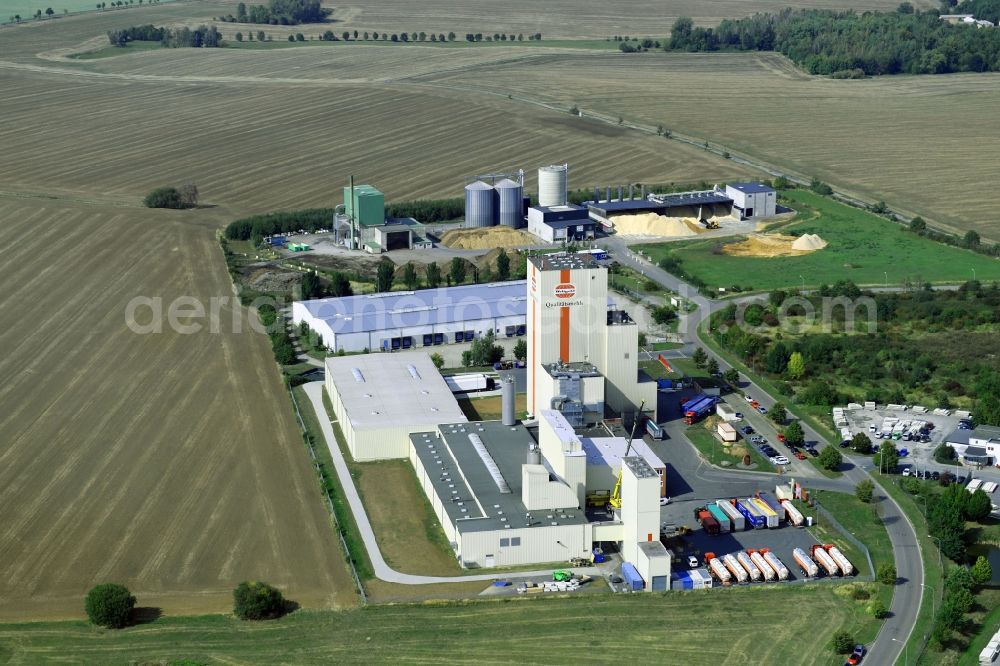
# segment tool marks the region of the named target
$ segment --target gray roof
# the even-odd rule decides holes
[[[527,510],[522,501],[522,465],[526,464],[527,447],[535,441],[523,425],[505,426],[499,421],[442,424],[437,432],[411,433],[410,439],[431,483],[449,518],[459,532],[480,532],[527,527]],[[587,523],[585,512],[579,509],[551,510],[533,511],[530,526],[546,527],[555,522],[561,525]],[[503,484],[488,467],[488,462],[477,450],[470,435],[478,436]]]
[[[976,446],[969,446],[962,455],[965,457],[984,457],[988,454],[984,447]]]
[[[327,376],[334,384],[348,417],[354,428],[382,428],[401,425],[432,428],[443,422],[458,422],[466,419],[452,392],[426,352],[413,352],[366,354],[326,358],[325,365]]]
[[[664,545],[658,540],[653,541],[643,541],[639,543],[639,547],[649,559],[669,557],[669,555]]]
[[[759,193],[774,192],[773,188],[754,182],[747,182],[743,183],[729,183],[728,186],[747,194]]]
[[[561,253],[534,255],[528,259],[536,268],[543,271],[550,270],[563,270],[589,268],[595,268],[599,266],[596,260],[592,256],[585,254],[569,253],[559,252]]]
[[[354,333],[399,328],[410,328],[423,325],[435,325],[501,317],[527,317],[527,289],[525,280],[513,281],[439,288],[414,291],[394,292],[312,300],[302,303],[312,317],[326,321],[334,333]]]
[[[971,431],[969,436],[977,439],[996,440],[1000,440],[1000,427],[989,425],[978,425]]]
[[[966,430],[956,429],[945,438],[945,442],[950,444],[965,445],[969,444],[969,438],[972,431]]]
[[[713,190],[702,191],[651,195],[646,199],[623,200],[617,201],[592,201],[586,202],[588,208],[608,214],[623,214],[647,211],[663,214],[671,208],[696,205],[721,204],[733,204],[733,199],[724,193]]]

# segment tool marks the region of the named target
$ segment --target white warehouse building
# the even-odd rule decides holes
[[[776,214],[776,191],[772,188],[758,183],[749,182],[745,183],[734,183],[726,185],[726,195],[733,200],[733,213],[741,219],[771,217]]]
[[[335,415],[354,461],[367,461],[407,457],[409,449],[408,434],[432,429],[441,423],[459,423],[467,420],[446,382],[425,351],[393,354],[358,355],[326,358],[326,387]]]
[[[525,335],[527,306],[526,280],[469,285],[412,291],[379,293],[293,302],[292,319],[294,324],[306,323],[310,329],[320,335],[328,348],[335,351],[355,352],[383,350],[394,351],[470,341],[491,331],[499,338]]]

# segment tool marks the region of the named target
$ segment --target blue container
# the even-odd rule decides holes
[[[640,591],[644,589],[645,585],[643,580],[632,563],[626,562],[622,566],[622,575],[626,583],[631,591]]]

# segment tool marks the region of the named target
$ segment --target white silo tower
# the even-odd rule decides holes
[[[538,200],[539,206],[547,207],[556,206],[563,206],[567,204],[568,164],[552,165],[539,168],[538,173]]]

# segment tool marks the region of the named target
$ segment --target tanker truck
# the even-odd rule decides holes
[[[765,560],[775,572],[777,575],[778,579],[783,581],[788,579],[789,573],[787,568],[776,555],[768,549],[761,549],[760,552]]]
[[[776,573],[773,568],[769,565],[761,554],[757,551],[753,549],[748,549],[747,553],[753,563],[760,571],[768,582],[776,580]]]
[[[822,545],[816,544],[811,547],[811,553],[816,562],[831,576],[835,576],[839,574],[840,570],[838,566],[831,556],[827,552]]]
[[[742,567],[748,572],[752,581],[757,582],[761,581],[763,577],[761,571],[754,563],[751,557],[746,553],[739,550],[736,554],[737,559]]]
[[[805,521],[803,516],[793,504],[788,500],[781,501],[781,506],[784,508],[790,522],[797,527],[802,527]]]
[[[732,554],[723,555],[723,562],[728,570],[732,573],[735,579],[740,583],[747,583],[749,577],[747,572],[740,564],[736,557]]]
[[[825,544],[824,547],[833,560],[834,560],[845,576],[853,575],[854,571],[854,567],[851,563],[834,544]]]
[[[816,564],[806,552],[800,548],[795,548],[793,551],[793,558],[803,571],[806,577],[813,578],[818,575],[818,568]]]
[[[712,574],[724,585],[730,585],[732,576],[723,564],[720,559],[716,557],[714,553],[709,552],[705,554],[705,562]]]

